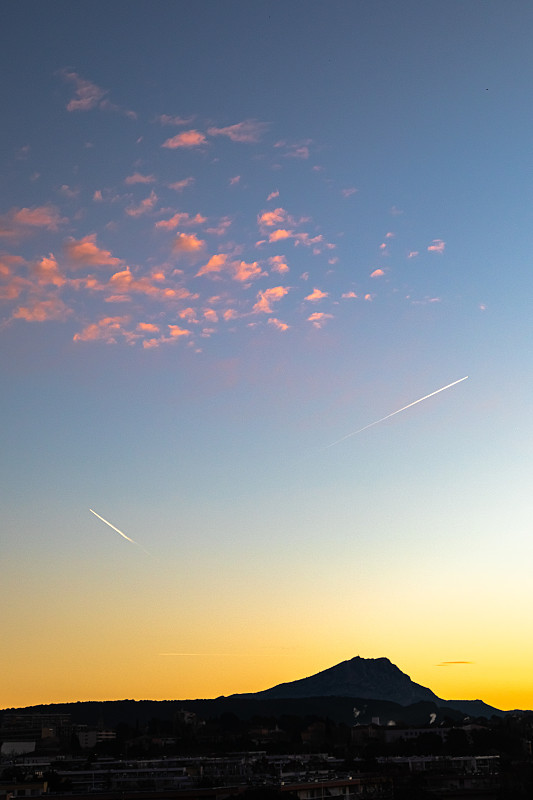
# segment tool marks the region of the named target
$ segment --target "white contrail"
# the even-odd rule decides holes
[[[345,436],[322,448],[324,450],[334,446],[345,440],[366,430],[388,419],[425,400],[467,379],[469,376],[465,376],[411,403],[391,413],[386,416],[363,427]]]
[[[106,520],[93,510],[89,509],[91,513],[92,513],[102,521],[118,533],[124,538],[128,541],[140,547],[148,554],[144,547],[132,539],[115,526]]]

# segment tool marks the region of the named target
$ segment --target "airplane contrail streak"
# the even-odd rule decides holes
[[[91,513],[92,513],[103,522],[114,530],[118,533],[124,538],[131,543],[136,545],[142,549],[148,554],[149,554],[147,550],[141,545],[132,539],[115,526],[106,520],[93,510],[89,509]]]
[[[369,424],[345,436],[322,448],[324,450],[332,447],[347,439],[360,433],[396,415],[439,393],[452,387],[468,378],[468,376],[466,376],[445,386],[399,409],[389,414],[384,417]]]

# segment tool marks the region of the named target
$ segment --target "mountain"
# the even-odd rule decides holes
[[[439,706],[458,710],[467,715],[488,717],[504,713],[480,701],[442,700],[429,689],[414,682],[387,658],[366,659],[357,656],[325,670],[305,678],[277,685],[269,689],[252,694],[231,696],[261,699],[285,699],[331,697],[348,697],[387,701],[403,706],[419,703],[434,703]]]
[[[356,697],[390,701],[404,706],[419,702],[432,702],[441,704],[440,699],[429,689],[414,682],[387,658],[367,659],[358,656],[306,678],[287,683],[283,683],[252,695],[258,698],[284,699],[334,696],[341,697]]]

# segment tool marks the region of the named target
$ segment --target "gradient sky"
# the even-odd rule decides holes
[[[63,701],[124,698],[193,698],[259,690],[317,672],[354,656],[385,657],[443,698],[480,698],[501,708],[533,708],[531,461],[533,384],[531,374],[532,60],[533,8],[529,0],[403,0],[292,0],[27,2],[3,2],[1,32],[2,88],[0,250],[0,354],[2,370],[1,708]],[[468,374],[469,379],[329,448],[331,443]],[[139,547],[100,521],[89,509],[111,522]]]

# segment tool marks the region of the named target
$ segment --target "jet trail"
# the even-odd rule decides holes
[[[351,437],[360,433],[392,417],[441,392],[467,379],[468,375],[445,386],[411,403],[391,413],[386,416],[363,427],[345,436],[322,448],[323,450],[328,449]]]
[[[148,554],[149,554],[147,550],[120,530],[115,526],[106,520],[94,511],[91,509],[88,510],[92,513],[102,521],[118,533],[124,538],[128,541],[138,546],[142,549]]]

